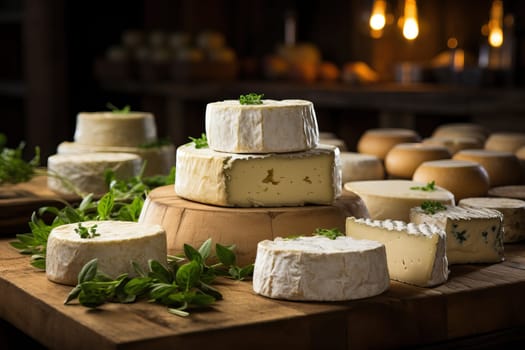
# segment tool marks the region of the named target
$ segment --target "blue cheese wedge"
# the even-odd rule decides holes
[[[356,239],[366,239],[380,242],[385,245],[389,273],[391,279],[402,282],[422,287],[432,287],[446,282],[449,274],[446,250],[446,241],[445,232],[437,226],[424,224],[418,225],[397,220],[374,220],[363,218],[348,217],[346,223],[346,235]]]
[[[253,289],[256,293],[270,298],[307,301],[339,301],[365,298],[381,294],[389,288],[390,282],[386,261],[385,248],[381,243],[367,240],[356,240],[349,237],[338,237],[333,240],[323,236],[313,236],[309,237],[299,237],[291,239],[277,238],[273,240],[265,240],[258,243],[253,276]]]
[[[258,207],[301,206],[307,204],[333,204],[342,192],[339,151],[335,146],[321,145],[309,151],[290,153],[253,154],[249,155],[217,152],[207,148],[196,148],[193,143],[180,146],[177,150],[175,193],[183,198],[207,204],[230,207]]]
[[[266,99],[260,104],[251,104],[243,105],[237,100],[229,100],[210,103],[206,106],[205,119],[205,128],[209,146],[213,150],[232,153],[279,153],[305,151],[315,148],[319,140],[319,132],[313,103],[305,100],[272,100]]]
[[[167,247],[165,230],[160,225],[121,221],[87,221],[80,224],[89,230],[96,225],[95,231],[97,235],[91,238],[82,238],[77,231],[79,223],[62,225],[53,229],[48,238],[46,253],[46,275],[49,280],[57,283],[69,285],[76,285],[78,281],[78,275],[83,266],[94,258],[98,258],[98,270],[113,278],[125,273],[134,276],[135,272],[131,262],[136,262],[144,271],[148,271],[148,260],[153,259],[165,264],[167,260]]]
[[[445,231],[447,236],[447,255],[449,264],[478,263],[493,263],[502,261],[504,259],[503,230],[503,216],[499,211],[485,208],[472,208],[446,205],[444,210],[439,211],[435,213],[428,213],[419,206],[411,209],[410,216],[411,221],[419,224],[424,223],[436,225]]]

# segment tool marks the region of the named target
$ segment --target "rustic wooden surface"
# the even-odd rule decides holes
[[[169,314],[163,306],[141,302],[130,304],[107,304],[94,311],[78,305],[62,305],[71,288],[47,281],[44,272],[37,271],[29,265],[29,257],[20,254],[3,239],[0,243],[0,317],[49,348],[60,349],[136,349],[237,348],[336,349],[356,349],[395,348],[420,345],[441,344],[459,338],[521,328],[522,342],[525,326],[525,244],[508,245],[505,263],[452,266],[450,279],[445,285],[428,289],[392,282],[390,289],[381,295],[356,301],[328,303],[308,302],[292,302],[269,299],[255,294],[249,281],[220,280],[217,286],[225,297],[211,309],[194,312],[186,319]]]

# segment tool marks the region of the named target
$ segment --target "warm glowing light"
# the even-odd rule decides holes
[[[375,0],[373,4],[373,6],[371,16],[369,22],[371,29],[376,31],[381,30],[385,27],[386,21],[386,1],[384,0]]]
[[[488,24],[489,32],[488,40],[490,45],[493,47],[499,47],[503,44],[503,40],[504,40],[502,27],[503,21],[503,4],[502,0],[494,0],[491,7],[490,14],[490,19]]]
[[[404,14],[403,25],[403,36],[408,40],[413,40],[419,35],[419,29],[416,0],[405,0]]]
[[[453,49],[457,48],[458,44],[458,40],[456,38],[452,37],[447,40],[447,47],[451,49]]]
[[[493,47],[500,47],[503,43],[503,33],[501,28],[493,28],[490,32],[488,40],[489,40],[489,44]]]

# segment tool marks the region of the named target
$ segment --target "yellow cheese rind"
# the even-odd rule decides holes
[[[385,168],[388,175],[392,178],[411,179],[418,166],[427,161],[443,159],[447,159],[451,157],[450,153],[446,147],[442,146],[430,145],[419,143],[401,143],[394,146],[387,154],[385,158]]]
[[[384,160],[387,154],[396,144],[410,142],[418,142],[420,138],[419,134],[415,131],[410,129],[396,128],[379,128],[375,129],[370,129],[364,132],[358,140],[357,152],[377,156],[379,159]]]

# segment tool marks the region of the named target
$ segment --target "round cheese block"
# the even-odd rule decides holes
[[[390,178],[411,179],[418,166],[424,162],[441,159],[447,159],[451,157],[451,155],[447,148],[443,146],[429,145],[418,143],[401,143],[394,146],[387,154],[385,158],[385,168],[387,173]]]
[[[270,298],[307,301],[339,301],[365,298],[381,294],[389,288],[390,281],[386,259],[385,246],[379,242],[367,240],[359,240],[348,237],[339,237],[332,239],[322,236],[315,236],[290,239],[277,238],[273,240],[264,240],[258,244],[253,276],[253,290],[257,293]]]
[[[370,155],[352,152],[341,152],[340,156],[341,160],[342,176],[342,180],[343,184],[350,181],[371,180],[379,180],[384,179],[385,173],[383,163],[377,156]]]
[[[425,138],[422,142],[423,144],[438,145],[446,147],[452,155],[463,149],[482,149],[484,146],[483,142],[478,139],[479,138],[468,136],[449,136],[447,137],[433,137]]]
[[[356,181],[345,183],[343,188],[347,191],[350,191],[356,194],[363,200],[372,220],[383,220],[388,219],[409,222],[410,208],[421,205],[425,201],[437,201],[446,204],[455,205],[455,199],[453,193],[441,187],[435,186],[435,191],[425,191],[420,188],[427,186],[427,183],[405,180],[378,180],[374,181]]]
[[[331,138],[329,139],[320,139],[319,142],[320,144],[331,145],[339,148],[340,151],[347,151],[348,149],[344,140],[336,138]]]
[[[441,160],[425,162],[420,165],[416,170],[412,179],[415,181],[427,183],[435,180],[435,184],[448,190],[453,193],[456,201],[467,197],[486,196],[489,188],[489,177],[485,169],[478,163],[470,161],[465,161],[449,159],[450,160]]]
[[[525,133],[513,132],[498,132],[490,134],[485,143],[484,148],[488,150],[501,151],[515,153],[520,147],[525,146]]]
[[[474,123],[447,123],[439,126],[433,131],[432,136],[435,137],[454,137],[459,136],[464,137],[464,136],[476,138],[482,142],[484,142],[490,133],[489,129],[482,125]]]
[[[360,153],[375,155],[382,160],[385,159],[386,155],[390,150],[393,147],[397,144],[401,143],[416,142],[420,141],[420,135],[415,131],[410,129],[398,128],[379,128],[375,129],[370,129],[364,132],[363,135],[358,139],[357,150]]]
[[[164,145],[159,147],[143,148],[145,147],[128,147],[106,146],[96,146],[80,144],[75,142],[63,142],[58,145],[57,154],[75,154],[100,152],[113,153],[129,153],[138,155],[143,160],[146,162],[143,175],[145,176],[164,175],[168,174],[173,166],[175,166],[175,148],[173,144]]]
[[[49,174],[48,177],[48,187],[55,192],[66,194],[80,194],[78,193],[101,195],[108,191],[108,186],[105,181],[105,175],[106,170],[113,170],[117,179],[127,179],[139,175],[142,164],[142,161],[140,157],[134,154],[126,153],[84,153],[82,154],[56,154],[48,157],[47,166]],[[55,174],[59,176],[52,176]]]
[[[525,200],[525,185],[513,185],[511,186],[500,186],[494,187],[489,189],[488,194],[489,196],[496,197],[505,197],[518,199]]]
[[[89,238],[82,238],[78,232],[79,228],[79,223],[61,225],[52,229],[48,238],[46,252],[46,276],[51,281],[68,285],[76,285],[78,281],[78,275],[84,265],[94,258],[98,259],[98,271],[102,272],[114,279],[125,272],[134,277],[135,271],[131,262],[136,262],[144,271],[148,271],[148,260],[153,259],[163,264],[167,264],[167,256],[166,233],[160,225],[140,224],[135,222],[119,221],[87,221],[80,224],[84,228],[90,231],[94,226],[96,236]]]
[[[279,236],[284,237],[292,235],[310,235],[318,228],[337,228],[344,232],[346,216],[368,217],[368,212],[362,200],[353,194],[345,192],[333,205],[327,205],[295,207],[255,208],[228,208],[202,204],[183,199],[174,195],[172,186],[161,186],[151,191],[146,199],[139,219],[140,223],[159,224],[165,228],[167,235],[168,249],[171,254],[182,253],[184,243],[199,247],[206,239],[211,238],[216,243],[227,245],[236,244],[237,261],[243,265],[254,262],[258,242],[267,239],[273,239]]]
[[[500,197],[473,197],[471,198],[466,198],[459,201],[458,205],[473,208],[482,208],[495,209],[503,214],[504,239],[504,243],[518,242],[525,239],[525,201],[517,199]]]
[[[500,151],[482,150],[463,150],[456,153],[452,159],[472,161],[479,163],[485,168],[489,176],[490,187],[504,186],[509,185],[515,185],[520,183],[522,178],[521,171],[521,166],[517,158],[513,153]]]
[[[216,151],[235,153],[280,153],[300,151],[306,151],[317,146],[319,139],[319,132],[313,103],[305,100],[262,100],[262,104],[242,104],[237,100],[227,100],[207,104],[205,114],[205,128],[209,147]]]
[[[115,113],[117,112],[82,112],[77,115],[75,134],[74,132],[74,141],[80,144],[96,146],[109,146],[134,147],[152,142],[157,139],[157,131],[154,117],[151,113],[143,112]]]

